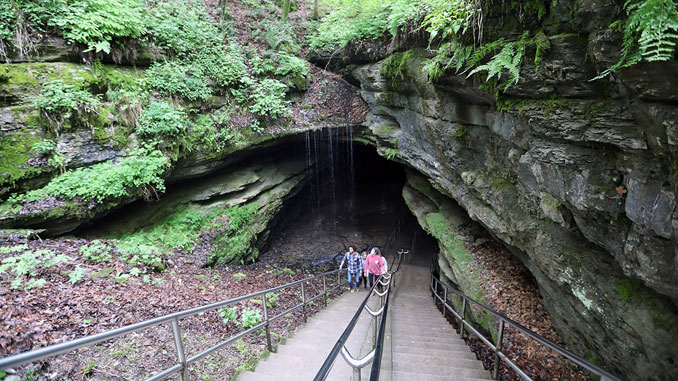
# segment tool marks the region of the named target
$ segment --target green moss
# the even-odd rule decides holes
[[[642,281],[636,279],[630,278],[626,278],[619,282],[616,287],[617,291],[624,301],[630,301],[634,300],[638,301],[642,296],[641,291],[643,287]]]
[[[501,190],[506,189],[513,186],[514,184],[510,181],[512,180],[500,177],[495,179],[492,183],[493,187],[498,190]]]
[[[367,145],[371,145],[372,143],[368,140],[364,138],[360,137],[355,137],[354,136],[353,141]]]
[[[412,50],[407,50],[409,51],[395,53],[385,59],[382,64],[380,70],[381,75],[385,77],[389,82],[393,90],[397,92],[404,89],[403,83],[410,74],[407,67],[410,60],[416,57],[416,53]]]
[[[542,112],[547,117],[552,115],[560,108],[569,102],[576,102],[579,100],[571,100],[562,98],[552,97],[548,99],[528,99],[505,97],[500,97],[497,100],[497,110],[501,112],[512,111],[517,111],[519,116],[522,116],[525,109],[528,108],[534,108]]]
[[[392,132],[397,128],[397,126],[391,125],[386,125],[384,126],[380,126],[376,128],[375,129],[374,131],[376,135],[388,135]]]
[[[0,185],[7,185],[14,186],[20,180],[31,176],[40,173],[40,169],[27,165],[28,160],[33,156],[32,145],[43,139],[41,134],[34,132],[24,130],[16,133],[0,137],[0,156],[3,160],[0,160]]]

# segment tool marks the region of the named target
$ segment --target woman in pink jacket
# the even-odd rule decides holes
[[[364,274],[369,280],[370,287],[372,287],[374,283],[379,277],[382,274],[386,272],[384,262],[379,249],[375,247],[371,251],[367,257],[365,261],[365,267]]]

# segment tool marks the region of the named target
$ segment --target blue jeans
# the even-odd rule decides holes
[[[351,289],[352,289],[355,287],[357,287],[358,281],[358,272],[354,272],[348,271],[348,282]]]

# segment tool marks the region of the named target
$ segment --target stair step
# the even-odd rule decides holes
[[[409,346],[415,348],[424,348],[445,350],[456,351],[468,350],[468,347],[466,345],[458,344],[447,344],[431,343],[411,341],[404,340],[400,340],[395,336],[392,341],[392,346]]]
[[[392,381],[450,381],[452,378],[449,376],[434,375],[426,374],[425,375],[418,373],[414,372],[392,371]],[[456,381],[470,381],[487,380],[492,378],[477,378],[461,377],[455,376],[453,379]]]
[[[427,348],[420,348],[405,346],[393,346],[393,354],[416,354],[427,355],[433,357],[439,357],[446,358],[450,357],[459,358],[465,358],[475,360],[477,356],[469,348],[457,350],[456,351]]]
[[[412,334],[398,334],[397,337],[398,340],[415,342],[416,341],[445,344],[454,344],[465,345],[465,343],[460,337],[456,337],[451,335],[448,337],[447,335],[441,336],[442,335],[436,336],[431,335],[427,336]],[[397,336],[393,336],[394,339]]]
[[[487,379],[491,377],[490,372],[485,370],[460,368],[451,366],[442,366],[430,365],[422,366],[421,364],[401,363],[393,361],[393,372],[403,371],[402,372],[418,373],[422,375],[432,376],[439,375],[449,375],[454,374],[455,378],[458,377],[474,378]]]
[[[430,356],[426,354],[398,353],[394,353],[392,357],[394,362],[405,364],[409,363],[424,367],[433,366],[449,367],[456,368],[470,369],[485,370],[481,362],[474,359],[457,358],[450,354],[450,356],[446,358]]]

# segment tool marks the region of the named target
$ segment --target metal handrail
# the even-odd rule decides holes
[[[395,273],[399,270],[403,255],[409,253],[409,251],[401,248],[397,253],[399,258],[396,270],[380,275],[373,285],[344,331],[337,341],[314,378],[314,381],[322,381],[326,379],[339,353],[353,369],[353,381],[360,381],[361,377],[361,369],[375,360],[378,365],[381,359],[382,345],[384,338],[384,334],[385,320],[391,286],[395,284]],[[344,345],[350,336],[363,310],[366,310],[374,319],[375,334],[374,335],[374,349],[361,359],[355,359]],[[367,303],[373,292],[380,297],[380,309],[376,311],[372,310]],[[375,290],[378,284],[386,286],[384,292],[379,292]]]
[[[476,336],[495,352],[495,361],[493,371],[493,378],[497,379],[500,359],[508,365],[525,380],[532,380],[515,362],[511,361],[508,357],[502,350],[503,337],[505,331],[504,327],[507,324],[517,329],[532,339],[542,344],[569,359],[583,368],[600,377],[600,381],[620,381],[622,380],[586,360],[552,342],[520,324],[502,314],[495,311],[483,305],[467,296],[462,292],[442,282],[431,271],[431,276],[430,287],[436,299],[442,302],[445,310],[449,310],[460,323],[462,339],[464,337],[466,328]],[[498,335],[495,343],[485,337],[474,327],[466,320],[466,313],[469,303],[473,304],[491,315],[499,319],[498,328]],[[462,310],[459,314],[452,306],[447,303],[448,299],[448,292],[458,295],[462,298]],[[438,291],[438,285],[444,286],[442,298]]]
[[[182,378],[187,379],[188,365],[241,338],[262,328],[266,329],[267,345],[269,350],[273,350],[271,341],[270,328],[270,323],[302,307],[304,321],[307,321],[306,305],[319,297],[324,297],[327,304],[327,294],[348,282],[341,283],[341,273],[347,271],[339,269],[326,272],[265,290],[207,305],[166,315],[127,326],[69,341],[22,353],[0,359],[0,370],[6,370],[18,366],[52,357],[61,354],[73,351],[79,348],[115,338],[147,328],[165,323],[170,323],[174,338],[178,363],[173,366],[162,371],[147,379],[147,381],[161,379],[175,373],[182,372]],[[179,319],[212,310],[260,296],[263,310],[263,321],[257,325],[235,335],[191,357],[187,358],[184,352],[184,346],[179,327]],[[273,292],[297,285],[301,285],[302,302],[270,318],[266,306],[266,295]],[[319,278],[323,279],[323,293],[307,299],[304,285],[308,282]],[[337,273],[337,284],[331,288],[327,288],[327,276]]]

